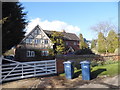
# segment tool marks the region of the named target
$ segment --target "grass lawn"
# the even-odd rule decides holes
[[[120,70],[118,73],[118,61],[117,63],[111,64],[103,65],[92,67],[91,68],[91,78],[97,78],[95,77],[105,75],[109,76],[113,76],[118,74],[119,73],[120,75]],[[74,73],[75,77],[79,77],[77,76],[82,75],[81,73],[81,69],[77,70],[78,69],[74,68]],[[61,73],[63,74],[60,74],[60,76],[65,76],[65,73]]]
[[[91,76],[94,78],[98,76],[106,75],[109,76],[113,76],[118,74],[119,73],[120,75],[120,72],[118,72],[118,63],[114,63],[114,64],[103,65],[99,66],[91,67]]]

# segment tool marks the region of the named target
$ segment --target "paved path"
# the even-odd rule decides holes
[[[92,84],[92,82],[88,84],[85,84],[81,86],[76,86],[76,88],[120,88],[120,75],[116,75],[118,76],[110,77],[105,78],[98,82],[93,82]]]

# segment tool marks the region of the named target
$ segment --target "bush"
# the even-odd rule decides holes
[[[90,50],[92,49],[86,48],[84,49],[82,49],[75,52],[75,55],[84,55],[91,54],[95,54]]]
[[[113,64],[118,62],[119,61],[112,60],[108,60],[104,62],[105,65],[109,64]]]
[[[54,51],[53,49],[49,49],[49,56],[55,56]]]
[[[116,48],[114,53],[117,55],[120,55],[120,48]]]
[[[93,60],[93,62],[92,60],[90,65],[93,67],[98,66],[98,63],[97,62]]]

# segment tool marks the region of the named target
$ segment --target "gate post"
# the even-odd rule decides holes
[[[0,59],[0,85],[2,82],[2,62],[3,56],[1,54]]]
[[[23,74],[23,63],[22,66],[22,79],[24,77]]]

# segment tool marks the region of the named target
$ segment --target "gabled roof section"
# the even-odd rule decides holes
[[[42,31],[40,32],[43,32],[46,37],[51,41],[50,39],[43,30],[38,24],[37,26],[34,26],[36,27],[32,29],[30,33],[28,33],[25,37],[20,43],[22,43],[22,41],[23,41],[29,37],[30,36],[32,36],[32,33],[37,29]],[[34,36],[33,37],[34,39]]]
[[[77,34],[72,33],[62,32],[62,33],[64,40],[75,40],[79,41],[79,38],[75,35]],[[48,35],[52,34],[52,31],[46,30],[42,30]],[[57,32],[58,32],[58,31],[57,30]]]
[[[50,37],[48,36],[52,34],[52,30],[44,30],[38,25],[36,26],[34,26],[36,27],[32,29],[30,33],[27,33],[29,34],[25,36],[25,37],[21,42],[27,38],[31,35],[32,37],[32,33],[37,29],[39,29],[44,33],[45,33],[48,38]],[[61,32],[63,36],[63,39],[66,40],[74,40],[77,41],[75,40],[79,41],[79,39],[76,35],[76,34],[73,33]],[[57,30],[56,32],[58,32]]]
[[[28,33],[22,41],[29,37],[38,27],[39,29],[39,25],[38,25],[36,26],[34,27],[36,28],[32,28],[34,29],[29,32],[31,33]]]

